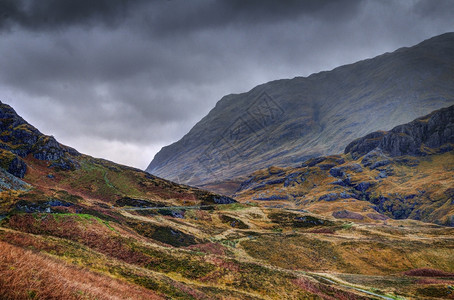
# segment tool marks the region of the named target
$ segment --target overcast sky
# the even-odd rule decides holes
[[[84,153],[144,169],[161,147],[178,140],[226,94],[245,92],[257,85],[275,79],[303,76],[388,52],[403,46],[410,46],[430,37],[454,30],[454,3],[448,0],[346,1],[210,0],[71,0],[0,0],[0,101],[12,105],[20,115],[46,134],[53,135],[61,142],[75,148]]]

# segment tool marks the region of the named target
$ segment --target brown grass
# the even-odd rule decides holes
[[[325,285],[315,281],[309,279],[303,278],[298,278],[293,281],[294,284],[303,290],[308,291],[324,299],[331,300],[352,300],[369,299],[368,297],[364,297],[351,292],[339,289],[332,286]]]
[[[427,268],[420,268],[418,269],[413,269],[405,272],[402,274],[409,276],[432,277],[454,277],[454,273],[451,273],[439,270]]]
[[[150,258],[143,254],[132,250],[124,243],[124,238],[112,234],[106,226],[102,225],[94,218],[86,221],[85,226],[82,226],[82,222],[77,220],[78,216],[73,215],[62,217],[61,221],[57,221],[53,215],[43,215],[38,215],[37,219],[32,215],[15,215],[10,218],[9,223],[10,227],[20,231],[36,234],[50,235],[79,242],[91,248],[96,251],[123,261],[128,263],[144,265],[150,262]]]
[[[0,299],[28,299],[32,298],[37,299],[164,299],[151,291],[137,286],[131,285],[125,282],[78,268],[39,253],[35,253],[0,241]]]

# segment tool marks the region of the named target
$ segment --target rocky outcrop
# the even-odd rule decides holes
[[[339,167],[334,167],[329,170],[329,173],[334,177],[343,177],[347,174],[344,172],[348,171],[352,171],[358,173],[363,171],[361,166],[360,165],[355,163],[352,163],[347,165]]]
[[[453,117],[454,105],[431,113],[406,124],[397,127],[389,132],[373,133],[355,141],[348,148],[348,154],[343,157],[334,155],[309,159],[297,168],[280,168],[287,172],[266,175],[265,171],[254,173],[244,185],[244,189],[237,191],[239,198],[257,200],[294,200],[299,207],[304,209],[315,202],[336,202],[335,207],[340,210],[333,215],[337,218],[362,218],[363,209],[357,211],[362,217],[353,215],[348,211],[339,209],[343,207],[352,210],[357,209],[349,204],[358,200],[371,202],[369,206],[377,212],[364,215],[373,220],[384,221],[388,218],[399,219],[414,219],[454,227],[454,188],[451,188],[453,179],[454,151],[446,153],[453,143]],[[428,157],[415,156],[417,152],[412,150],[405,152],[400,148],[399,156],[394,157],[397,151],[391,145],[402,145],[402,143],[391,143],[392,138],[410,140],[422,150],[420,154]],[[282,194],[292,196],[285,199]],[[279,196],[273,195],[279,190]],[[260,193],[255,192],[260,187]],[[382,138],[388,136],[387,140]]]
[[[17,157],[15,157],[11,162],[7,170],[9,173],[19,178],[24,178],[25,175],[27,170],[27,166],[25,162],[21,159]]]
[[[350,153],[355,158],[362,156],[374,150],[378,150],[392,157],[405,155],[422,156],[434,153],[441,153],[453,150],[454,140],[454,105],[449,107],[435,111],[428,115],[417,119],[407,124],[398,126],[389,131],[379,131],[371,133],[362,138],[357,139],[350,143],[345,149],[345,153]],[[374,163],[370,168],[373,169],[389,164],[390,160],[381,160]]]
[[[2,168],[0,168],[0,191],[11,190],[19,190],[23,191],[28,190],[31,186],[17,177],[18,176],[14,176],[9,172],[8,172]]]
[[[29,124],[22,118],[9,106],[0,102],[0,148],[2,152],[0,165],[8,172],[19,178],[23,178],[27,170],[27,166],[23,159],[31,154],[35,159],[51,161],[50,167],[65,170],[71,170],[79,167],[78,163],[72,158],[81,155],[74,149],[63,145],[57,142],[54,137],[44,135],[38,130]]]

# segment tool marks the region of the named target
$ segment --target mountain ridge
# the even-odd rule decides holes
[[[308,158],[342,151],[348,141],[379,129],[389,129],[454,102],[453,74],[454,67],[454,33],[447,33],[422,42],[415,46],[400,48],[396,51],[308,76],[277,80],[262,84],[245,93],[227,95],[179,141],[165,147],[158,153],[147,168],[148,172],[171,180],[198,185],[248,174],[250,168],[258,169],[271,165],[281,165],[296,164]],[[270,108],[267,113],[265,105]]]

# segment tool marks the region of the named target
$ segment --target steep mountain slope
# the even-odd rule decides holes
[[[276,168],[258,171],[242,184],[237,196],[240,200],[265,202],[269,205],[284,204],[339,218],[355,219],[367,222],[374,220],[383,220],[389,217],[399,219],[408,218],[454,226],[454,105],[433,112],[406,124],[398,126],[387,132],[381,131],[371,133],[350,143],[345,149],[345,154],[311,159],[298,168]]]
[[[376,130],[386,130],[437,109],[454,103],[454,33],[447,33],[425,41],[413,47],[405,48],[370,59],[337,68],[331,71],[314,74],[308,77],[273,81],[256,87],[246,93],[224,96],[212,111],[197,124],[179,141],[162,149],[155,157],[146,171],[164,178],[194,185],[200,185],[248,174],[252,171],[272,165],[285,166],[299,163],[311,157],[341,152],[350,141]]]

